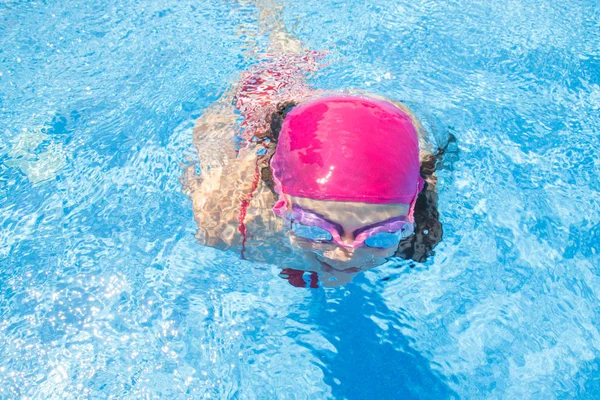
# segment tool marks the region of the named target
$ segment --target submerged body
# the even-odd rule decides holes
[[[319,272],[323,284],[343,284],[359,272],[381,264],[391,257],[398,254],[398,245],[386,248],[351,247],[356,238],[355,232],[364,227],[402,216],[413,218],[411,211],[415,207],[416,197],[423,185],[415,186],[411,195],[391,203],[374,204],[365,197],[363,201],[357,201],[357,197],[344,201],[341,197],[315,199],[315,195],[307,192],[302,196],[289,195],[276,190],[277,182],[273,180],[273,171],[270,161],[279,145],[270,124],[277,125],[277,112],[263,117],[269,122],[269,132],[256,135],[256,140],[250,140],[236,152],[232,140],[230,151],[210,152],[214,159],[203,164],[202,176],[188,179],[188,187],[194,206],[194,215],[199,227],[198,236],[201,243],[223,249],[233,250],[250,260],[277,264],[286,269],[287,276],[294,276],[294,270]],[[340,227],[339,242],[320,243],[298,236],[275,212],[283,206],[286,210],[297,206],[315,213]],[[422,174],[426,181],[426,189],[421,192],[421,198],[427,198],[426,206],[417,209],[417,219],[420,209],[435,209],[436,197],[435,187],[436,179],[431,168],[436,158],[428,149],[432,148],[417,120],[403,105],[402,110],[410,115],[417,132],[419,155],[416,174],[427,172],[428,168],[418,168],[419,164],[429,166],[432,173]],[[204,145],[207,139],[205,120],[201,119],[197,125],[195,132],[198,143]],[[429,229],[428,234],[436,244],[441,237],[441,229]],[[401,242],[401,247],[411,247],[409,253],[415,254],[414,246],[407,246],[407,242],[415,242],[416,236],[412,235]],[[232,138],[234,123],[217,125]],[[329,96],[329,93],[316,92],[304,102]],[[289,108],[290,100],[276,106],[277,110]],[[426,257],[432,246],[426,247],[425,254],[419,254],[419,258]],[[216,120],[227,121],[221,114]],[[372,162],[378,163],[376,156]],[[213,157],[220,154],[226,157]],[[373,138],[375,148],[377,140]]]
[[[244,259],[281,265],[292,284],[293,271],[317,272],[323,285],[348,282],[357,272],[379,265],[394,255],[423,261],[441,238],[441,226],[438,221],[434,145],[412,112],[403,104],[371,94],[352,92],[327,92],[313,89],[306,82],[307,76],[318,68],[319,53],[301,50],[284,30],[279,29],[280,36],[286,39],[278,47],[294,42],[294,52],[281,51],[261,56],[261,62],[242,74],[240,81],[203,114],[194,128],[194,140],[199,156],[201,176],[195,175],[191,167],[184,178],[186,191],[192,199],[199,240],[206,245],[238,252]]]

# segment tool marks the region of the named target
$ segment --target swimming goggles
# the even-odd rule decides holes
[[[339,224],[328,220],[318,214],[293,204],[291,212],[287,215],[288,227],[296,236],[318,243],[334,242],[339,246],[347,248],[356,248],[364,246],[383,249],[397,246],[402,239],[411,235],[414,231],[414,225],[406,221],[406,217],[403,216],[394,218],[358,229],[354,233],[355,239],[352,244],[343,243],[340,233],[344,231]]]

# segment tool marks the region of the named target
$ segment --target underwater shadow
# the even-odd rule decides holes
[[[352,285],[348,295],[339,297],[338,303],[328,302],[324,292],[320,292],[322,307],[311,310],[313,320],[321,329],[321,333],[336,347],[337,353],[323,352],[320,357],[324,364],[325,381],[332,389],[334,397],[340,399],[459,399],[458,395],[447,386],[442,375],[431,368],[431,362],[412,348],[408,338],[391,325],[402,325],[403,323],[396,313],[391,311],[372,293],[366,291],[357,285]],[[388,327],[383,330],[371,317],[376,317]],[[386,315],[388,320],[382,320]]]

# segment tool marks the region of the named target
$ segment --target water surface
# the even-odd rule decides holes
[[[600,8],[594,0],[558,2],[548,0],[496,1],[343,1],[289,0],[283,15],[289,29],[311,48],[329,50],[326,66],[311,79],[318,88],[360,88],[404,101],[412,107],[433,132],[451,132],[458,138],[458,154],[445,161],[439,173],[440,209],[445,236],[432,260],[412,268],[398,262],[369,271],[340,289],[297,289],[278,276],[279,267],[241,261],[238,256],[197,245],[190,202],[181,188],[182,165],[195,158],[190,137],[194,121],[254,60],[252,55],[266,47],[266,38],[257,28],[255,7],[249,1],[81,1],[1,1],[0,7],[0,398],[369,398],[599,398],[599,324],[600,162]]]

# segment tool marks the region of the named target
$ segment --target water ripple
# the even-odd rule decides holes
[[[312,79],[319,88],[361,88],[407,102],[439,140],[451,133],[457,137],[458,153],[439,170],[440,209],[445,234],[434,259],[413,268],[398,261],[370,271],[345,288],[307,291],[296,288],[278,276],[278,266],[251,263],[197,244],[191,206],[181,187],[182,166],[193,159],[191,130],[195,121],[267,44],[266,34],[258,29],[253,1],[116,1],[69,2],[0,2],[0,328],[0,398],[367,398],[376,393],[382,398],[515,398],[598,398],[597,361],[600,356],[599,296],[600,188],[599,184],[600,10],[595,1],[557,2],[543,0],[485,1],[286,1],[283,16],[291,31],[313,49],[328,50],[327,66]]]

